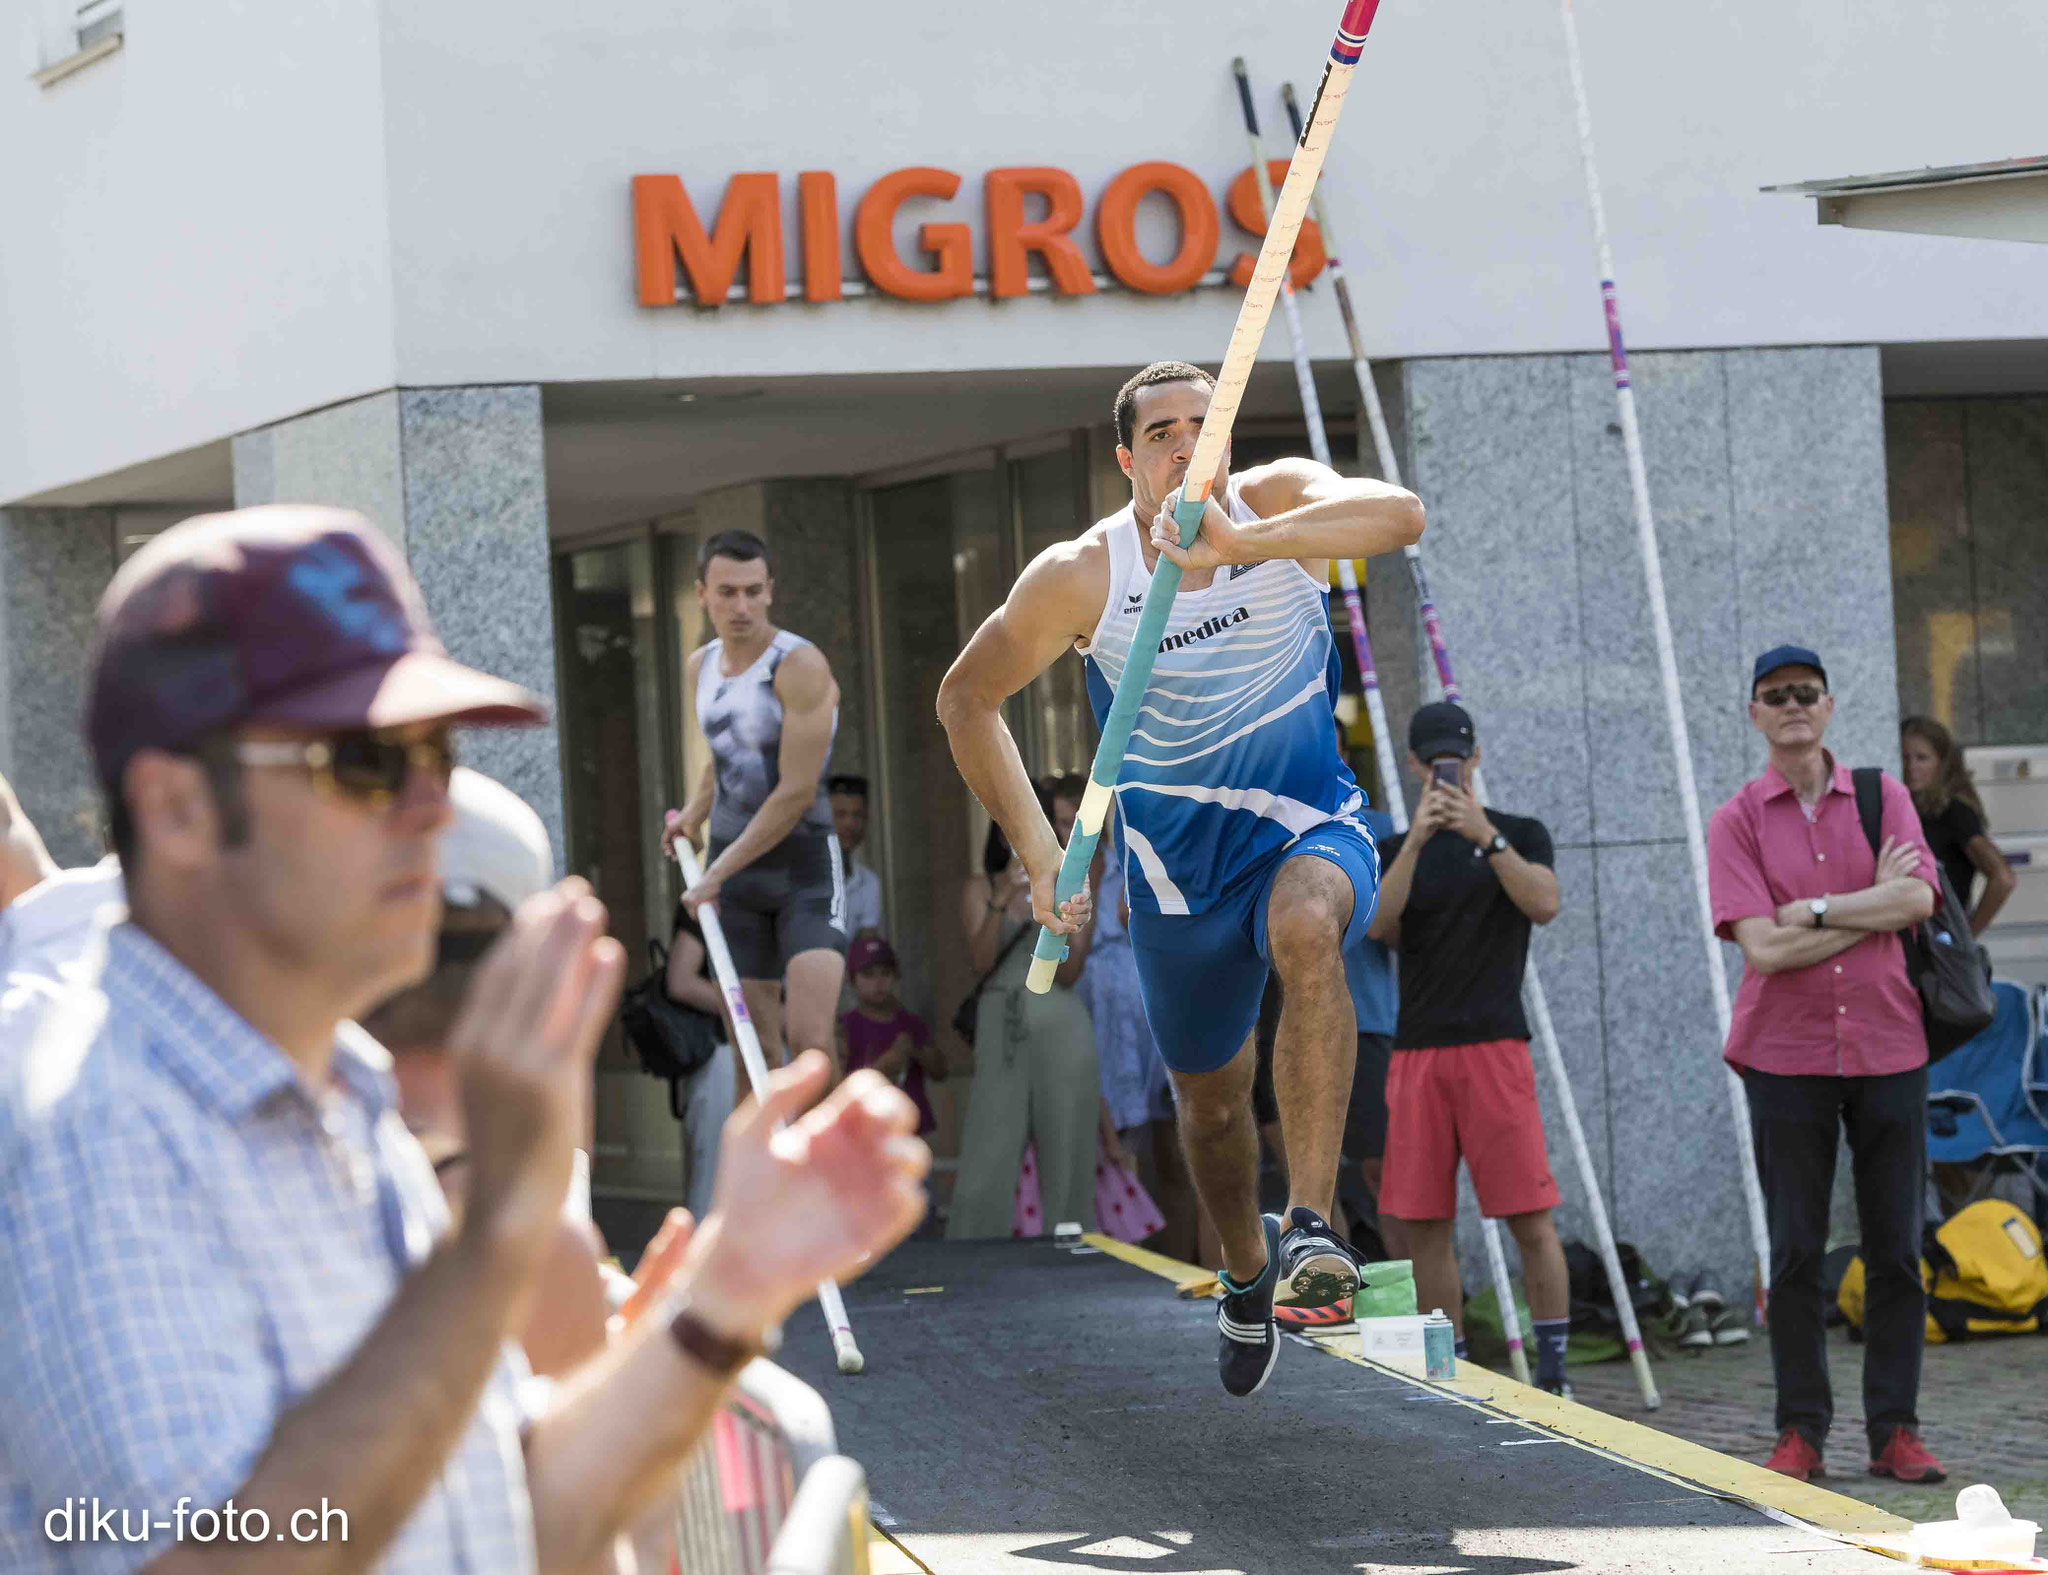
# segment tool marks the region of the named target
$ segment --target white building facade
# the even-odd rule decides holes
[[[1106,417],[1116,385],[1149,359],[1219,357],[1239,298],[1221,274],[1256,247],[1229,59],[1246,56],[1276,154],[1282,78],[1311,93],[1337,8],[1313,3],[1152,11],[1046,0],[1009,31],[974,10],[769,0],[719,16],[630,0],[585,15],[556,5],[327,0],[290,7],[35,2],[19,8],[20,69],[0,85],[0,762],[62,857],[94,853],[98,796],[76,734],[93,601],[133,541],[195,510],[292,499],[361,507],[404,545],[453,650],[559,698],[555,730],[474,741],[469,757],[531,798],[635,941],[664,929],[673,890],[652,838],[696,758],[677,671],[703,632],[689,594],[694,542],[735,523],[769,538],[783,620],[827,649],[847,695],[835,765],[875,784],[873,848],[915,1006],[943,1023],[969,980],[954,921],[984,826],[953,774],[930,705],[945,664],[1030,554],[1122,501]],[[1762,763],[1740,705],[1753,652],[1795,638],[1829,659],[1842,757],[1894,765],[1901,711],[1939,714],[1967,745],[2048,742],[2048,301],[2033,248],[1817,228],[1810,205],[1758,188],[1827,170],[1960,163],[2029,151],[2048,16],[2010,0],[1941,17],[1896,0],[1733,0],[1712,16],[1587,0],[1580,27],[1702,790],[1712,808]],[[1542,817],[1556,837],[1566,908],[1538,949],[1617,1227],[1661,1268],[1742,1264],[1741,1215],[1618,437],[1557,17],[1546,5],[1386,3],[1367,47],[1324,182],[1405,469],[1431,511],[1425,551],[1502,807]],[[662,1091],[608,1055],[599,1091],[599,1190],[649,1200],[675,1193],[676,1142]],[[1071,662],[1018,702],[1016,722],[1035,766],[1082,765],[1092,742]],[[1410,598],[1392,562],[1371,577],[1372,632],[1397,719],[1424,695]],[[1238,460],[1305,448],[1277,324],[1238,441]],[[1302,297],[1340,457],[1357,441],[1359,403],[1327,283]],[[1566,1230],[1588,1229],[1568,1178]]]

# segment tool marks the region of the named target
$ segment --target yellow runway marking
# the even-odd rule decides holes
[[[1771,1510],[1844,1540],[1857,1540],[1860,1534],[1896,1535],[1909,1529],[1911,1523],[1880,1508],[1790,1478],[1646,1426],[1583,1406],[1466,1362],[1459,1362],[1457,1378],[1447,1383],[1430,1383],[1368,1361],[1354,1349],[1358,1337],[1349,1330],[1310,1338],[1310,1342],[1338,1358],[1402,1380],[1422,1390],[1500,1412],[1684,1484]],[[1088,1245],[1177,1285],[1207,1271],[1097,1234],[1083,1236]]]

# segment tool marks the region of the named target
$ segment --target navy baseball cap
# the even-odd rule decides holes
[[[130,757],[145,747],[181,752],[221,729],[256,723],[330,730],[395,727],[431,721],[536,725],[547,715],[538,695],[453,661],[435,637],[416,583],[396,550],[359,513],[319,506],[273,505],[195,517],[156,536],[119,569],[99,605],[85,730],[103,783],[117,784]]]
[[[1818,655],[1812,649],[1797,645],[1785,644],[1768,649],[1756,659],[1752,676],[1752,696],[1758,682],[1770,673],[1784,667],[1797,665],[1811,668],[1820,674],[1823,685],[1827,682],[1826,671]]]
[[[1468,760],[1474,753],[1475,731],[1470,717],[1461,706],[1449,701],[1438,701],[1419,708],[1411,719],[1408,735],[1409,747],[1420,760],[1428,762],[1446,755]]]

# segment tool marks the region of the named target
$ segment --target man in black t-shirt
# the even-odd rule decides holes
[[[1456,1323],[1463,1352],[1462,1297],[1454,1248],[1457,1166],[1462,1156],[1485,1214],[1506,1220],[1522,1254],[1525,1288],[1537,1335],[1538,1385],[1561,1394],[1569,1315],[1569,1276],[1551,1214],[1560,1197],[1547,1158],[1520,991],[1533,924],[1548,924],[1560,909],[1551,838],[1540,821],[1485,809],[1472,789],[1479,754],[1470,717],[1456,703],[1440,702],[1420,708],[1409,726],[1410,764],[1423,777],[1423,792],[1409,832],[1383,841],[1380,903],[1367,933],[1398,952],[1399,1016],[1385,1091],[1389,1117],[1379,1209],[1405,1222],[1421,1307],[1441,1307]]]

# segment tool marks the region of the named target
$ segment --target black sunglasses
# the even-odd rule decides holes
[[[1800,683],[1765,689],[1756,695],[1756,700],[1764,706],[1775,709],[1783,707],[1789,702],[1795,702],[1803,707],[1812,708],[1826,692],[1822,685],[1811,683]]]
[[[236,761],[249,766],[305,767],[320,786],[350,800],[374,808],[385,808],[403,792],[414,770],[428,771],[445,789],[457,760],[452,731],[444,728],[413,741],[369,730],[350,730],[311,740],[239,740],[234,748]]]

